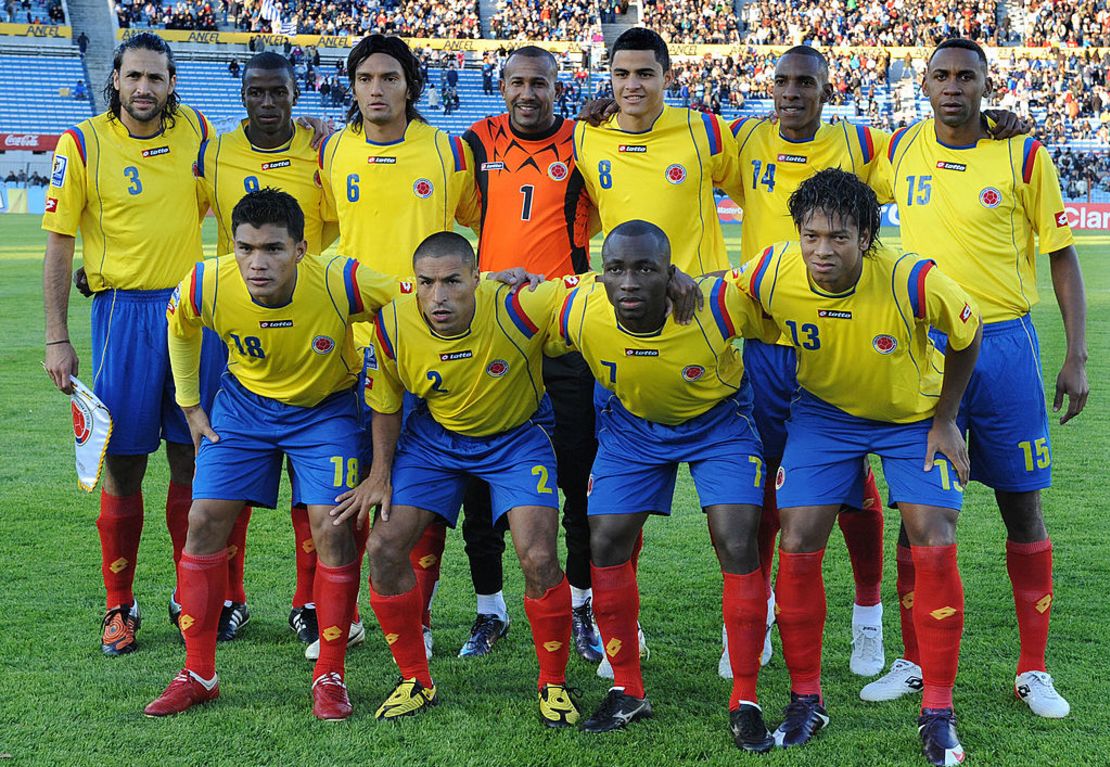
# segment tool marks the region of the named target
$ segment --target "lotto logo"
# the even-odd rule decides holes
[[[646,153],[648,148],[644,145],[619,145],[618,150],[621,153]]]
[[[1034,606],[1037,611],[1041,614],[1044,614],[1051,606],[1053,599],[1053,594],[1047,594],[1036,602]]]
[[[1002,196],[1000,191],[993,187],[987,187],[982,190],[979,195],[980,204],[989,209],[996,208],[1002,201]]]
[[[439,561],[438,555],[428,554],[419,559],[418,563],[422,569],[427,570]]]
[[[497,171],[503,170],[505,166],[504,162],[485,162],[481,164],[480,169],[482,172]]]
[[[109,568],[113,574],[118,574],[128,566],[129,562],[126,558],[121,557],[110,563]]]
[[[74,438],[77,446],[84,445],[91,435],[92,412],[84,401],[75,398],[71,400],[71,406]]]
[[[325,355],[331,352],[335,346],[335,342],[331,337],[324,335],[317,335],[312,342],[312,348],[314,352],[321,355]]]
[[[957,610],[950,606],[944,606],[946,607],[939,608],[929,613],[931,617],[938,621],[942,621],[956,614]]]
[[[1066,212],[1062,211],[1055,214],[1056,227],[1060,228],[1068,227],[1068,220]]]
[[[690,382],[696,381],[702,377],[705,371],[705,367],[698,365],[689,365],[682,369],[682,377],[685,381]]]
[[[850,320],[853,314],[849,311],[820,309],[818,312],[818,318],[837,319],[846,319]]]
[[[969,320],[972,315],[972,309],[966,302],[964,307],[960,314],[960,319],[965,323]]]
[[[938,161],[935,168],[939,169],[952,170],[961,172],[966,171],[967,166],[964,164],[942,161]]]
[[[563,277],[564,285],[569,288],[575,287],[581,282],[580,278],[576,275],[569,275]]]
[[[148,149],[142,151],[142,157],[146,158],[170,154],[170,146],[163,146],[154,148]]]
[[[291,166],[291,161],[287,159],[284,160],[262,163],[261,170],[265,171],[282,168]]]
[[[391,646],[398,641],[399,635],[395,633],[389,633],[385,635],[386,644]]]
[[[411,294],[414,289],[414,284],[409,281],[401,281],[399,284],[401,294]]]
[[[330,642],[334,641],[342,635],[342,631],[337,626],[333,625],[325,629],[321,632],[324,639]]]
[[[395,165],[397,161],[396,157],[390,156],[371,156],[367,160],[368,164],[378,164]]]
[[[563,643],[559,641],[548,641],[543,644],[544,649],[548,651],[553,653],[560,649],[563,645]]]
[[[443,353],[439,354],[441,362],[451,361],[465,359],[469,359],[473,357],[473,350],[464,350],[457,352]]]
[[[47,197],[45,203],[45,212],[52,213],[57,212],[58,204],[58,199],[53,197]]]
[[[885,334],[879,334],[874,337],[872,343],[873,348],[879,353],[885,355],[890,355],[897,347],[897,340],[892,336]]]
[[[568,166],[562,162],[555,162],[547,167],[547,174],[553,181],[562,181],[566,179],[569,174]]]
[[[182,614],[179,619],[178,624],[181,631],[183,632],[187,630],[195,624],[195,620],[192,615]]]
[[[415,181],[413,185],[413,192],[420,198],[425,199],[431,196],[434,190],[433,184],[429,179],[421,178]]]
[[[687,172],[683,165],[677,163],[668,166],[665,171],[665,176],[668,182],[675,184],[679,184],[686,180]]]
[[[616,656],[622,648],[622,643],[618,638],[614,637],[606,644],[605,648],[606,652],[611,658]]]
[[[796,164],[807,164],[807,157],[802,155],[788,154],[781,153],[777,155],[777,161],[782,162]]]
[[[314,542],[311,538],[303,541],[301,547],[305,554],[309,554],[315,551],[315,546]]]
[[[489,363],[486,369],[487,375],[494,378],[499,378],[503,376],[508,372],[509,368],[508,362],[502,359],[495,359]]]

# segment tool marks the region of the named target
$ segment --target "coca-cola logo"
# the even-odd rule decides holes
[[[37,148],[39,143],[39,137],[34,134],[6,134],[4,140],[4,147],[14,147]]]

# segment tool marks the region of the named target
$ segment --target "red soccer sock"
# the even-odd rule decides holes
[[[422,600],[422,625],[431,626],[430,607],[440,575],[442,555],[445,547],[446,526],[437,522],[433,522],[427,526],[409,556]]]
[[[386,596],[378,594],[370,583],[370,604],[378,620],[402,677],[406,679],[415,677],[424,687],[431,687],[432,683],[424,646],[420,620],[422,603],[422,598],[418,585],[403,594]]]
[[[313,594],[313,586],[316,573],[317,561],[316,551],[306,505],[292,505],[291,510],[291,517],[295,540],[296,587],[292,600],[292,607],[301,608],[314,601]]]
[[[914,601],[914,621],[920,643],[920,652],[924,686],[922,708],[952,708],[952,691],[958,667],[960,643],[964,622],[964,594],[957,563],[955,544],[946,546],[912,546],[912,552],[917,579]]]
[[[224,600],[236,603],[243,603],[247,601],[244,581],[245,559],[246,535],[252,511],[251,506],[244,506],[239,515],[228,538],[228,588]]]
[[[102,490],[100,513],[96,522],[100,537],[102,556],[102,575],[106,590],[106,609],[133,603],[134,599],[132,590],[137,557],[143,524],[143,499],[141,493],[123,497],[111,495]]]
[[[842,511],[838,516],[839,526],[843,534],[851,562],[855,584],[855,603],[862,606],[880,605],[883,568],[883,505],[876,486],[873,472],[868,471],[865,487],[863,508]]]
[[[827,610],[822,570],[824,549],[809,553],[792,553],[779,549],[779,569],[776,584],[776,617],[781,639],[783,656],[791,677],[791,690],[800,695],[821,694],[821,671],[822,639]]]
[[[565,674],[568,659],[572,620],[570,586],[565,574],[559,583],[549,589],[539,598],[524,597],[524,608],[531,626],[534,644],[539,666],[538,687],[542,689],[547,684],[565,685]]]
[[[733,673],[733,685],[729,703],[729,711],[739,707],[741,701],[757,703],[757,684],[766,625],[767,600],[762,572],[758,569],[750,573],[744,574],[723,573],[723,592],[722,603],[724,622],[727,631],[729,660]]]
[[[186,540],[189,524],[188,517],[191,504],[191,485],[179,484],[171,481],[168,487],[166,505],[166,524],[171,540],[175,567],[179,562]]]
[[[912,551],[909,547],[898,545],[896,559],[897,567],[897,578],[896,585],[899,601],[899,605],[902,639],[904,647],[903,658],[908,661],[920,665],[920,657],[913,611],[915,596],[915,570]]]
[[[1027,671],[1044,671],[1052,603],[1054,599],[1052,545],[1049,539],[1031,543],[1018,543],[1007,540],[1006,547],[1007,568],[1012,585],[1017,616],[1021,648],[1017,669],[1018,675]]]
[[[781,526],[777,504],[774,482],[769,481],[765,483],[764,498],[757,539],[760,561],[760,566],[765,588],[765,600],[770,597],[772,590],[772,573],[776,540]],[[777,464],[767,463],[767,476],[774,476],[777,471]]]
[[[203,679],[210,679],[216,675],[215,659],[217,635],[221,610],[227,586],[227,553],[226,549],[210,555],[191,555],[184,552],[178,565],[178,596],[182,609],[179,624],[186,646],[186,668]]]
[[[638,573],[638,565],[641,552],[642,552],[644,540],[642,527],[641,528],[631,554],[630,560],[634,574]]]
[[[599,568],[591,563],[591,579],[593,591],[593,611],[604,641],[604,649],[614,671],[614,687],[623,688],[626,694],[639,698],[645,697],[645,693],[640,665],[638,632],[639,596],[636,575],[633,565],[631,561],[619,565]]]
[[[314,671],[314,679],[328,673],[337,673],[342,677],[344,673],[344,664],[350,625],[360,583],[360,562],[355,561],[345,565],[331,568],[319,562],[316,567],[314,590],[320,635],[320,652]]]

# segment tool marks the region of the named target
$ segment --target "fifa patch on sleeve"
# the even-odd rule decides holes
[[[79,488],[92,493],[99,481],[107,446],[113,427],[113,421],[107,408],[88,387],[76,378],[71,376],[71,381],[75,390],[71,396],[71,410],[75,450],[76,466]]]
[[[62,187],[65,181],[68,164],[68,158],[62,155],[55,155],[53,165],[51,179],[51,185],[55,187]]]
[[[1057,228],[1064,228],[1068,226],[1068,220],[1067,215],[1065,211],[1060,211],[1055,214],[1055,220]]]
[[[378,371],[379,367],[375,348],[373,344],[368,344],[365,350],[365,358],[364,360],[365,368],[370,371]]]
[[[970,306],[965,303],[965,305],[959,316],[962,322],[966,323],[970,319],[972,315],[972,310]]]

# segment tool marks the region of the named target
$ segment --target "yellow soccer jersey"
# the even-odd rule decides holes
[[[378,412],[390,413],[399,411],[406,390],[425,400],[433,418],[445,429],[468,436],[486,436],[501,433],[519,426],[535,413],[545,392],[542,374],[543,352],[563,282],[545,282],[534,291],[516,290],[502,283],[482,280],[477,289],[475,315],[466,333],[450,338],[437,335],[423,318],[416,295],[405,296],[387,305],[377,316],[375,341],[367,347],[367,403]]]
[[[157,290],[174,287],[202,255],[200,223],[207,204],[193,170],[201,143],[212,131],[204,115],[181,104],[173,125],[149,138],[133,138],[123,124],[105,113],[89,119],[63,133],[56,147],[42,224],[42,229],[69,236],[82,235],[85,268],[91,289]]]
[[[227,255],[195,265],[173,294],[167,311],[171,357],[179,405],[188,406],[199,403],[198,371],[202,326],[213,329],[229,347],[228,371],[250,392],[294,406],[312,407],[331,394],[354,386],[362,366],[362,356],[355,353],[351,323],[366,320],[403,290],[394,278],[360,267],[357,261],[341,256],[325,257],[308,254],[297,267],[297,281],[291,302],[279,308],[260,305],[252,299],[233,255]]]
[[[1020,136],[1004,141],[984,139],[969,147],[947,147],[937,140],[932,118],[901,129],[892,136],[884,167],[888,188],[898,206],[904,247],[936,261],[939,267],[974,297],[988,323],[1008,320],[1026,315],[1038,300],[1035,262],[1037,251],[1033,234],[1039,235],[1039,251],[1048,254],[1075,243],[1066,217],[1057,172],[1046,148],[1033,137]]]
[[[649,131],[632,133],[620,130],[616,115],[597,128],[581,121],[573,132],[576,165],[585,180],[588,194],[598,209],[603,230],[607,232],[626,221],[640,218],[659,226],[669,237],[674,265],[692,276],[730,268],[712,188],[717,187],[731,195],[738,194],[740,179],[735,139],[722,118],[668,105]]]
[[[770,341],[778,335],[777,327],[763,317],[760,307],[734,284],[719,278],[705,278],[699,283],[706,302],[690,325],[680,325],[668,317],[662,329],[652,334],[636,334],[620,326],[602,284],[586,284],[568,293],[556,318],[560,342],[580,352],[599,383],[618,397],[627,410],[640,418],[667,425],[681,424],[707,411],[740,388],[744,367],[733,340],[740,336]]]
[[[855,416],[883,422],[908,423],[932,417],[942,388],[943,356],[928,339],[930,325],[947,334],[951,348],[961,351],[973,341],[981,319],[969,295],[929,260],[880,248],[864,258],[861,278],[850,291],[835,295],[823,292],[812,283],[797,242],[776,243],[732,275],[741,288],[755,297],[797,349],[798,383],[815,396]]]
[[[456,219],[465,226],[476,226],[480,215],[475,184],[471,150],[465,142],[416,119],[410,122],[401,141],[377,145],[349,127],[329,136],[319,151],[318,160],[328,216],[339,223],[341,252],[358,258],[361,263],[378,271],[399,276],[412,275],[412,257],[418,245],[433,232],[452,231]]]
[[[742,196],[734,201],[743,208],[742,244],[741,249],[743,259],[752,258],[772,243],[797,239],[797,232],[788,210],[788,199],[801,183],[820,171],[829,168],[838,168],[854,174],[866,183],[871,183],[872,172],[879,164],[876,159],[885,151],[890,136],[880,131],[842,121],[836,125],[822,123],[810,141],[794,142],[781,136],[777,125],[766,119],[744,118],[731,123],[730,129],[738,144]]]
[[[284,146],[273,149],[261,149],[252,145],[246,133],[248,121],[244,120],[235,129],[203,142],[197,164],[197,173],[217,221],[219,255],[231,253],[234,248],[231,226],[233,208],[245,194],[266,187],[271,187],[290,193],[299,203],[305,215],[305,235],[309,253],[321,254],[334,240],[338,233],[337,227],[332,223],[325,234],[324,222],[325,206],[317,174],[317,151],[311,146],[314,135],[313,130],[296,124],[293,138]]]

